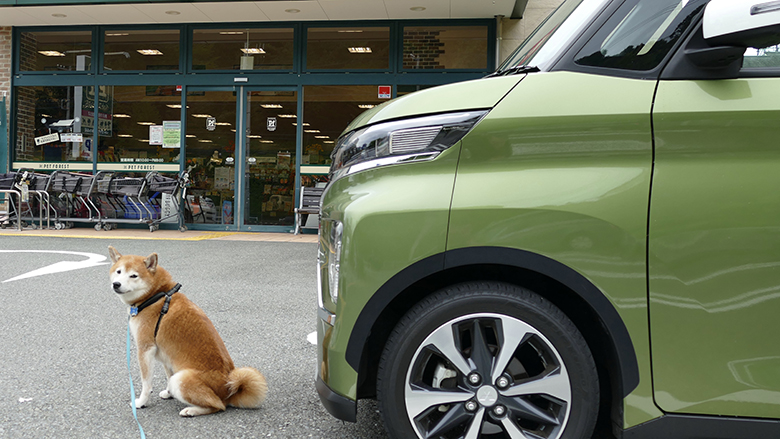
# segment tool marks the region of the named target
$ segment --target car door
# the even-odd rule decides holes
[[[776,339],[780,326],[780,77],[780,53],[777,47],[747,50],[743,67],[735,79],[662,79],[658,86],[653,115],[655,150],[649,229],[648,275],[655,404],[667,412],[774,418],[780,414],[780,344]],[[702,70],[702,77],[712,75]]]

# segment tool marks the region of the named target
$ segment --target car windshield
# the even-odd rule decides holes
[[[610,0],[566,0],[544,21],[540,25],[515,51],[501,66],[498,71],[506,70],[519,66],[535,66],[542,69],[552,62],[557,54],[566,47],[569,41],[576,36]]]

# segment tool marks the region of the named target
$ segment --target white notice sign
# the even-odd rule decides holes
[[[163,125],[150,125],[149,128],[149,145],[163,145]]]
[[[79,143],[83,142],[83,134],[81,133],[61,133],[60,136],[60,140],[63,142],[75,143]]]
[[[59,134],[57,133],[53,133],[51,134],[50,134],[38,137],[35,138],[35,144],[38,146],[59,141]]]

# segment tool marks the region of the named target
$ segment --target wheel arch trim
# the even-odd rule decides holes
[[[500,247],[471,247],[452,250],[430,256],[411,265],[395,275],[379,288],[366,304],[360,313],[351,332],[344,358],[356,371],[360,370],[361,358],[374,323],[395,298],[416,283],[430,276],[445,270],[473,265],[499,265],[515,267],[536,272],[555,280],[570,289],[589,305],[600,320],[612,344],[618,364],[621,385],[620,394],[624,398],[639,385],[639,371],[635,350],[626,326],[616,309],[609,300],[598,288],[582,275],[573,269],[548,257],[524,250]]]

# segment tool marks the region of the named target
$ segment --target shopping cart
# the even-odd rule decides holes
[[[55,220],[55,229],[71,228],[75,222],[96,222],[100,224],[102,220],[100,211],[89,197],[94,189],[96,179],[94,175],[60,171],[55,171],[50,178],[48,189],[52,210],[56,213]]]
[[[20,204],[22,195],[17,185],[21,174],[14,172],[12,173],[0,174],[0,195],[2,195],[2,199],[0,202],[0,227],[4,229],[9,225],[16,221],[18,230],[22,231],[22,223],[17,206]],[[15,196],[16,201],[13,200]]]
[[[31,229],[44,228],[44,219],[46,222],[46,228],[50,228],[51,224],[51,215],[53,211],[51,207],[49,193],[47,192],[50,178],[50,174],[37,173],[30,169],[21,169],[16,173],[20,175],[16,184],[22,195],[22,198],[19,204],[19,212],[23,222],[30,221]]]
[[[189,185],[189,170],[182,171],[175,177],[164,176],[156,172],[150,172],[145,176],[147,196],[151,207],[158,213],[157,217],[148,222],[151,233],[159,229],[159,225],[169,219],[173,218],[177,218],[179,230],[183,232],[188,229],[184,224],[184,218],[181,210],[182,202],[186,196],[186,190]]]

